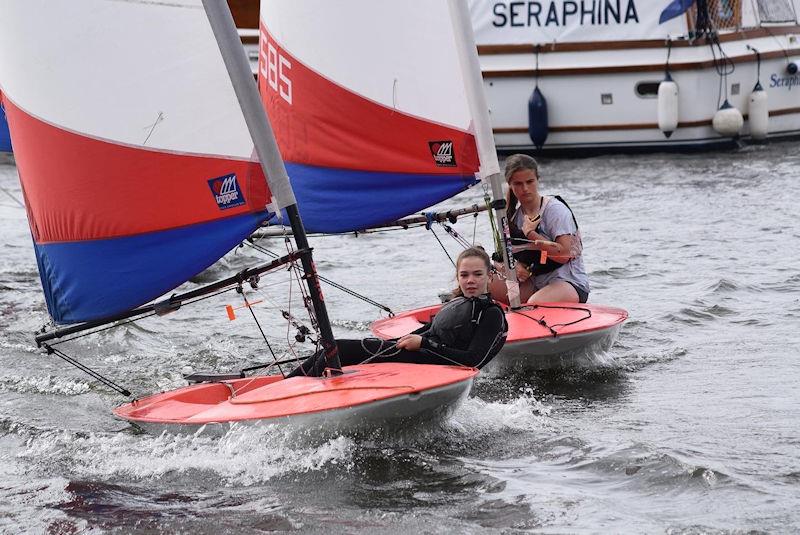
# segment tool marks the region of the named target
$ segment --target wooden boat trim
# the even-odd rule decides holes
[[[508,54],[531,54],[537,51],[542,54],[560,52],[600,51],[657,48],[666,48],[668,40],[662,39],[647,40],[572,42],[541,44],[512,44],[478,45],[478,54],[484,56]],[[779,27],[766,27],[737,31],[719,35],[719,41],[723,43],[736,41],[797,33],[800,34],[800,25]],[[672,40],[670,45],[674,48],[683,47],[699,47],[706,46],[710,43],[706,37],[695,39],[682,39]]]
[[[597,125],[550,126],[549,132],[577,132],[600,131],[625,130],[639,130],[658,129],[658,123],[633,123],[629,124]],[[528,126],[523,127],[500,127],[492,129],[494,134],[513,134],[528,133]],[[677,128],[686,128],[708,126],[712,125],[712,119],[679,122]],[[770,111],[768,116],[779,116],[800,113],[800,107],[794,107]],[[747,119],[747,114],[744,114],[744,118]]]
[[[546,69],[541,67],[538,72],[534,69],[526,69],[483,71],[484,79],[506,78],[543,77],[550,76],[627,73],[646,72],[660,72],[664,70],[665,63],[661,62],[652,64],[609,66],[565,68]],[[714,60],[705,60],[701,61],[678,63],[670,63],[670,72],[706,69],[714,66]],[[796,55],[800,56],[800,47],[786,50],[779,50],[761,53],[761,60],[781,58],[788,58]],[[736,64],[754,62],[757,57],[753,54],[729,57]]]

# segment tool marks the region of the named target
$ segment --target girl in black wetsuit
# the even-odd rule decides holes
[[[372,363],[391,362],[469,366],[480,368],[486,365],[501,349],[506,339],[507,325],[502,308],[491,300],[488,294],[488,286],[491,276],[489,256],[481,247],[473,247],[463,251],[456,261],[456,276],[459,286],[454,292],[454,298],[443,306],[430,323],[412,333],[395,340],[382,340],[374,338],[359,340],[337,340],[341,364],[345,366],[361,363],[369,358]],[[312,356],[286,377],[291,377],[300,375],[321,376],[327,365],[324,356],[321,352]]]

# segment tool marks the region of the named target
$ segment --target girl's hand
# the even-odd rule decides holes
[[[421,349],[422,338],[420,335],[414,334],[409,334],[400,338],[396,343],[397,348],[406,350],[411,351],[415,351]]]
[[[516,268],[517,279],[519,282],[523,282],[529,279],[531,275],[527,265],[526,265],[521,262],[517,262],[515,266]]]
[[[522,231],[525,235],[531,239],[536,239],[529,236],[533,232],[535,236],[535,232],[541,220],[539,213],[533,218],[526,216],[523,219]]]

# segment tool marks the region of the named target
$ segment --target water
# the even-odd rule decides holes
[[[582,225],[593,292],[589,301],[623,307],[631,313],[617,343],[597,367],[479,380],[467,402],[442,427],[424,432],[317,441],[267,427],[235,428],[224,437],[143,435],[111,416],[110,409],[125,400],[67,365],[34,349],[31,333],[47,321],[23,209],[11,197],[22,198],[13,163],[0,163],[0,199],[0,319],[0,530],[10,533],[143,533],[292,532],[315,533],[794,533],[800,530],[800,358],[800,226],[796,222],[800,185],[796,144],[775,144],[728,153],[684,156],[661,155],[544,162],[542,189],[567,198]],[[235,299],[228,294],[164,318],[147,320],[60,347],[140,395],[180,385],[183,369],[233,369],[268,360],[269,354],[246,315],[229,323],[223,307]],[[361,236],[311,238],[321,274],[399,310],[434,303],[438,292],[453,286],[450,264],[431,233],[418,229]],[[379,311],[329,287],[325,291],[337,335],[364,336]],[[278,356],[290,355],[294,335],[267,305],[258,310]],[[265,304],[288,306],[285,271],[263,279]],[[490,244],[487,215],[463,218],[455,227],[465,237]],[[200,277],[205,280],[234,271],[261,257],[243,249]],[[480,201],[480,188],[441,205],[444,209]],[[290,309],[302,320],[304,316],[295,292]],[[452,256],[459,249],[439,230]],[[265,244],[280,253],[280,240]],[[307,352],[308,344],[296,344],[294,351]]]

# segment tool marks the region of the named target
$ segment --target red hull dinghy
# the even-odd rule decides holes
[[[262,2],[260,76],[263,92],[260,96],[225,1],[191,0],[183,4],[89,0],[73,5],[14,0],[4,4],[0,32],[14,47],[0,47],[0,79],[14,145],[47,306],[55,326],[36,333],[37,344],[130,399],[131,392],[74,359],[56,345],[119,323],[165,314],[234,288],[249,308],[248,289],[258,290],[260,276],[291,266],[316,333],[309,336],[327,360],[327,377],[245,376],[245,372],[274,365],[254,366],[234,375],[197,378],[200,383],[135,400],[114,410],[116,416],[146,428],[184,431],[216,423],[265,422],[296,423],[318,432],[372,429],[381,424],[422,423],[447,415],[468,393],[477,369],[465,367],[381,363],[342,367],[293,185],[307,194],[310,186],[336,179],[335,191],[346,191],[353,210],[334,210],[323,197],[321,216],[309,201],[302,203],[311,225],[340,221],[345,212],[370,213],[377,222],[393,217],[398,196],[415,201],[399,210],[413,211],[452,195],[474,182],[479,160],[457,55],[477,59],[474,41],[455,35],[469,30],[465,3],[426,2],[426,10],[397,3],[394,25],[369,47],[355,48],[368,57],[353,60],[352,52],[342,51],[340,62],[326,60],[328,44],[365,26],[356,21],[386,15],[388,7],[364,0],[343,5],[322,3],[315,8],[319,27],[309,32],[304,2]],[[284,256],[270,263],[245,269],[230,277],[156,302],[221,258],[279,212],[296,238]],[[373,202],[372,193],[352,197],[372,182],[396,187],[387,203]],[[392,92],[373,94],[379,75],[413,107],[400,109]],[[383,174],[368,174],[350,160],[363,157],[383,164]],[[279,147],[265,110],[284,137],[301,130]],[[363,82],[350,89],[332,81],[361,77]],[[339,139],[352,139],[357,130],[369,143],[338,143]],[[341,69],[340,76],[323,76],[313,69]],[[116,76],[106,76],[109,64],[125,66]],[[33,23],[46,28],[44,45],[36,35]],[[86,85],[84,81],[103,79],[112,85]],[[113,61],[104,43],[114,40]],[[458,11],[459,23],[451,21],[451,9]],[[319,115],[323,112],[337,114],[335,121]],[[395,66],[403,67],[399,87]],[[292,324],[295,318],[285,310],[283,317]],[[425,77],[427,85],[419,86],[414,78]],[[53,105],[65,98],[70,108]],[[363,64],[374,65],[368,70],[351,68]],[[292,184],[283,157],[291,164]],[[305,342],[309,329],[295,340]],[[417,44],[420,33],[431,38]],[[311,148],[298,145],[308,138]]]
[[[485,370],[494,373],[507,370],[534,369],[588,365],[595,363],[595,356],[610,349],[617,336],[621,326],[628,316],[625,310],[608,306],[566,303],[543,303],[525,306],[514,310],[505,307],[509,330],[506,342],[499,354],[486,366]],[[371,329],[376,336],[387,339],[403,336],[429,322],[442,306],[438,305],[400,313],[393,317],[381,319],[372,324]]]
[[[385,428],[395,430],[409,424],[417,425],[442,420],[467,396],[478,370],[464,367],[392,363],[345,366],[342,375],[327,377],[295,377],[284,379],[280,376],[262,376],[191,385],[183,388],[150,396],[121,406],[114,410],[114,414],[152,432],[164,430],[193,432],[202,426],[225,423],[245,423],[288,424],[309,429],[324,427],[326,432],[351,433]],[[228,426],[220,426],[223,432]]]

